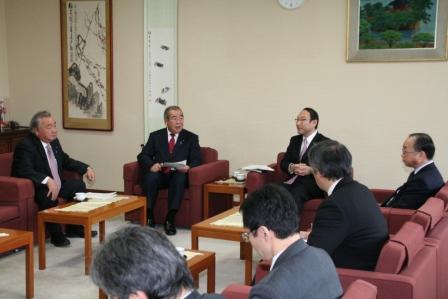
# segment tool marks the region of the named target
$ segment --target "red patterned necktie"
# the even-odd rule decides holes
[[[50,168],[52,175],[52,176],[59,188],[61,187],[61,182],[58,171],[57,162],[56,160],[50,144],[49,143],[46,147],[49,163]]]
[[[170,155],[171,153],[172,155],[175,145],[175,134],[171,133],[170,135],[171,137],[169,141],[168,147]]]

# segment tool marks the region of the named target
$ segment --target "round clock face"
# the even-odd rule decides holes
[[[283,7],[287,9],[295,9],[301,5],[304,1],[305,0],[278,0],[279,4]]]

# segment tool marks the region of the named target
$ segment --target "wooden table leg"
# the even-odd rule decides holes
[[[147,217],[147,212],[146,205],[140,208],[140,214],[139,212],[140,218],[140,223],[142,226],[146,225]]]
[[[30,237],[26,246],[26,297],[29,298],[33,298],[34,296],[34,270],[33,249],[33,237],[32,233],[30,233]]]
[[[191,231],[191,235],[192,249],[194,250],[198,250],[198,237],[195,231],[193,230]]]
[[[99,289],[99,299],[107,299],[108,297],[103,291],[100,287]]]
[[[245,243],[244,247],[245,265],[245,284],[247,285],[251,285],[252,281],[252,245],[251,247],[250,243]]]
[[[100,221],[99,224],[99,239],[100,243],[104,243],[105,239],[105,221]]]
[[[90,223],[84,225],[84,230],[85,250],[85,275],[89,275],[90,273],[90,269],[92,258],[92,242],[91,229],[91,225]]]
[[[45,234],[45,227],[44,222],[41,215],[38,212],[38,238],[39,250],[38,248],[39,254],[39,269],[43,271],[46,267],[46,261]]]
[[[205,186],[204,185],[203,200],[204,208],[203,213],[204,219],[207,219],[209,216],[209,192],[207,187]]]
[[[207,293],[214,293],[215,291],[215,266],[216,262],[215,259],[215,255],[213,255],[212,260],[212,261],[207,269]]]

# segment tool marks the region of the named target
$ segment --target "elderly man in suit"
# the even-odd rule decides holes
[[[143,174],[142,185],[148,201],[148,225],[152,227],[155,226],[153,213],[159,189],[164,188],[168,188],[168,212],[165,219],[164,228],[167,235],[172,235],[176,234],[176,229],[174,225],[175,216],[181,205],[182,200],[187,182],[187,175],[190,168],[200,165],[202,161],[198,137],[197,135],[184,129],[184,116],[180,107],[176,106],[170,106],[165,109],[164,116],[166,128],[155,131],[151,133],[146,144],[137,158]],[[168,162],[179,162],[186,161],[186,165],[178,168],[171,168],[163,167],[163,163]]]
[[[406,182],[395,191],[394,194],[383,202],[381,206],[397,208],[417,209],[424,204],[427,199],[437,193],[444,183],[443,179],[433,160],[432,161],[435,151],[435,147],[432,139],[428,134],[422,133],[414,133],[409,135],[403,143],[402,154],[402,160],[405,165],[413,169]]]
[[[352,179],[352,156],[346,147],[336,141],[328,140],[320,143],[309,150],[309,162],[318,186],[328,194],[328,198],[323,202],[317,210],[311,233],[308,238],[309,245],[321,248],[329,253],[337,267],[367,270],[374,270],[378,258],[383,245],[388,240],[388,230],[386,222],[373,195],[368,188]]]
[[[315,110],[307,107],[300,112],[295,120],[298,135],[292,137],[289,144],[285,155],[280,164],[281,169],[289,175],[287,180],[284,183],[295,199],[299,212],[304,202],[311,199],[324,197],[322,190],[317,186],[308,163],[307,153],[309,148],[320,142],[329,139],[318,132],[319,116]]]
[[[48,111],[40,111],[33,116],[30,125],[30,134],[19,143],[15,148],[12,169],[13,176],[30,179],[34,183],[35,191],[35,200],[38,205],[39,210],[47,209],[57,205],[57,198],[60,197],[69,200],[73,199],[76,192],[85,192],[86,188],[85,183],[81,180],[64,180],[62,177],[63,170],[75,171],[82,175],[86,175],[87,179],[93,181],[95,178],[95,174],[92,168],[86,164],[71,158],[64,152],[57,137],[56,121]],[[67,225],[65,237],[62,232],[59,224],[51,223],[47,223],[46,227],[51,237],[51,243],[58,247],[64,247],[70,245],[70,241],[66,237],[83,237],[84,233],[81,226]],[[93,237],[98,233],[92,232]]]
[[[171,242],[161,233],[147,226],[129,226],[121,229],[113,234],[102,247],[98,249],[93,259],[91,275],[93,282],[112,298],[131,299],[173,298],[196,299],[225,299],[221,296],[214,294],[200,294],[194,289],[193,280],[184,257],[180,255]]]
[[[254,249],[266,260],[271,261],[271,268],[269,274],[265,277],[251,289],[249,298],[298,298],[324,298],[331,299],[340,297],[342,293],[340,282],[334,265],[328,254],[323,250],[309,246],[302,240],[298,232],[298,211],[294,200],[289,192],[281,185],[269,184],[250,194],[242,204],[240,210],[242,214],[244,228],[248,231],[242,234],[243,241],[250,242]]]

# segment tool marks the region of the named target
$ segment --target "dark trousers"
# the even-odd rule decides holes
[[[67,180],[62,182],[62,185],[60,190],[58,196],[66,200],[72,200],[77,192],[86,192],[86,187],[85,183],[81,180]],[[58,201],[57,199],[53,201],[50,197],[47,196],[48,190],[45,184],[39,188],[35,190],[35,200],[38,206],[39,211],[54,207],[58,205]],[[46,228],[50,235],[54,233],[61,232],[61,228],[60,224],[54,223],[46,223]]]
[[[187,173],[180,172],[176,171],[172,171],[166,174],[162,172],[149,172],[144,175],[142,183],[143,189],[147,197],[147,207],[152,210],[153,210],[156,204],[159,189],[168,189],[168,211],[173,210],[177,210],[180,208],[184,193],[185,188],[187,184]]]

